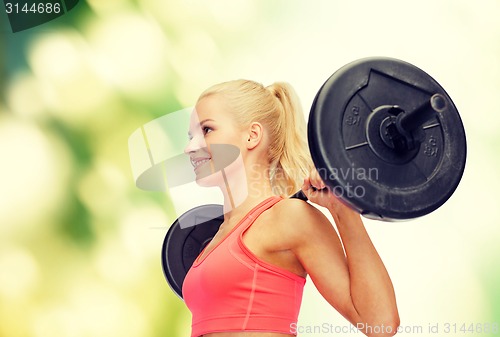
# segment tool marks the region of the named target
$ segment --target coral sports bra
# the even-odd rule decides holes
[[[260,214],[271,207],[283,198],[276,196],[265,200],[254,208],[205,256],[201,260],[202,252],[186,275],[182,290],[185,302],[192,314],[192,330],[191,337],[197,337],[204,334],[218,332],[273,332],[293,335],[291,327],[296,324],[302,299],[303,290],[306,279],[289,271],[261,260],[252,253],[244,244],[242,238],[244,233],[253,223]]]

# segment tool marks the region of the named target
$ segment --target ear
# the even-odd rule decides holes
[[[257,122],[253,122],[248,129],[248,131],[246,143],[247,149],[250,150],[254,149],[257,145],[259,145],[263,138],[264,134],[264,130],[263,126],[259,123]]]

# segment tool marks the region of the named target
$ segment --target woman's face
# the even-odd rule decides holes
[[[226,167],[236,160],[244,146],[246,138],[247,138],[241,127],[236,124],[224,99],[218,95],[211,95],[200,100],[191,114],[190,125],[188,134],[190,140],[184,151],[189,156],[195,172],[197,180],[211,175]]]

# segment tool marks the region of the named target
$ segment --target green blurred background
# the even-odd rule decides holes
[[[193,105],[199,93],[212,83],[239,78],[250,78],[266,84],[287,80],[297,89],[306,113],[318,88],[336,69],[355,59],[368,56],[388,56],[403,59],[427,71],[446,88],[461,113],[468,137],[468,162],[460,187],[442,208],[423,218],[403,223],[384,223],[364,221],[391,274],[397,294],[402,326],[410,330],[399,335],[437,335],[428,326],[438,326],[440,336],[494,336],[487,324],[500,323],[500,230],[498,216],[500,180],[500,104],[500,4],[499,0],[348,1],[155,0],[87,0],[61,18],[24,32],[11,33],[4,12],[0,28],[0,337],[106,337],[189,336],[190,314],[164,281],[160,261],[160,247],[168,226],[175,218],[171,201],[165,193],[140,191],[135,185],[130,168],[127,139],[141,125],[169,112]],[[347,322],[328,306],[308,279],[299,323],[301,327],[325,325],[347,326]],[[359,334],[334,334],[332,329],[298,335],[350,336]],[[467,330],[474,323],[474,332],[459,331],[464,323]]]

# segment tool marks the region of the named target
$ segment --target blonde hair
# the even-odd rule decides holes
[[[305,177],[309,175],[310,170],[313,166],[307,143],[306,130],[306,123],[299,100],[292,86],[284,82],[277,82],[267,87],[257,82],[246,80],[235,80],[214,85],[201,94],[198,101],[208,96],[218,94],[225,98],[234,116],[236,123],[244,127],[248,126],[253,122],[260,122],[267,131],[269,138],[268,159],[270,167],[270,172],[271,185],[275,194],[287,197],[299,190]]]

